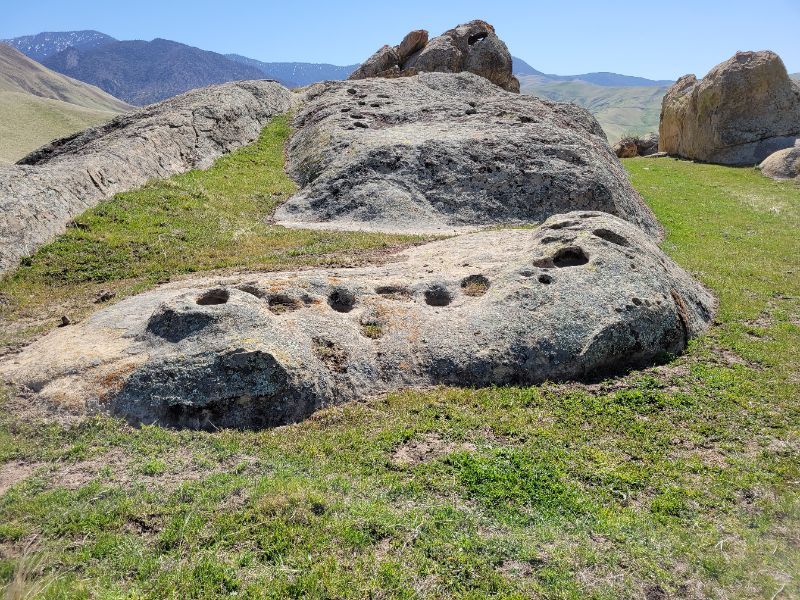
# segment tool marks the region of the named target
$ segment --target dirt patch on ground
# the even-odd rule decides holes
[[[129,483],[131,479],[129,469],[132,460],[120,449],[114,449],[109,452],[90,459],[67,465],[57,465],[53,474],[52,485],[56,487],[61,487],[72,490],[77,490],[98,477],[103,476],[108,483],[123,485]]]
[[[20,462],[13,462],[0,465],[0,496],[14,486],[28,478],[34,472],[38,465],[36,464]]]
[[[528,578],[532,576],[534,571],[534,566],[529,561],[511,560],[505,560],[499,565],[498,569],[503,576],[510,579],[515,579]]]
[[[476,451],[475,445],[467,442],[456,442],[445,440],[437,434],[429,433],[418,439],[411,440],[400,446],[392,453],[391,462],[397,466],[409,466],[430,461],[454,452],[463,451]]]

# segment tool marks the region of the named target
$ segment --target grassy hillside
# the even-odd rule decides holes
[[[766,179],[755,171],[663,159],[626,161],[633,182],[668,229],[664,249],[715,291],[721,302],[715,328],[672,363],[594,385],[544,385],[527,388],[447,389],[400,393],[322,411],[304,423],[260,432],[221,431],[209,433],[129,427],[117,420],[97,417],[81,424],[42,422],[33,405],[7,391],[0,422],[0,583],[14,599],[37,589],[43,598],[285,598],[668,598],[790,598],[799,596],[800,548],[800,280],[800,187]],[[68,234],[36,255],[25,268],[0,284],[6,332],[20,322],[64,310],[63,297],[88,312],[98,286],[112,286],[122,293],[181,272],[237,264],[252,268],[340,261],[349,253],[405,240],[336,233],[288,231],[262,224],[258,217],[291,191],[281,166],[285,122],[276,121],[256,145],[220,160],[211,171],[192,173],[124,195],[81,218]]]
[[[55,139],[110,120],[116,113],[88,109],[68,103],[17,92],[0,92],[0,163],[12,163],[20,159],[30,152]]]
[[[14,162],[33,150],[57,138],[109,120],[115,115],[134,108],[95,87],[74,80],[49,70],[10,47],[0,44],[0,163]]]
[[[24,92],[40,97],[58,100],[87,109],[116,113],[132,110],[133,107],[94,86],[80,82],[50,70],[7,45],[0,44],[0,92]]]
[[[612,87],[596,85],[581,81],[557,82],[543,82],[536,76],[520,77],[522,93],[534,95],[562,102],[573,102],[589,110],[598,120],[612,143],[627,135],[637,135],[658,130],[661,101],[668,87],[649,86],[639,87]]]

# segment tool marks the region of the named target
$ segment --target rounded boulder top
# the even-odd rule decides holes
[[[505,43],[498,37],[493,26],[483,20],[474,20],[455,27],[429,40],[427,30],[417,30],[409,32],[398,46],[384,46],[355,70],[348,78],[352,80],[374,77],[390,78],[416,75],[425,72],[442,72],[447,73],[470,72],[483,77],[507,91],[520,92],[520,83],[512,73],[512,58]]]

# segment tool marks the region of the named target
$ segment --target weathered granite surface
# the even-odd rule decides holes
[[[543,381],[581,378],[647,364],[668,353],[678,353],[710,324],[715,308],[714,297],[661,251],[653,238],[631,223],[600,212],[579,211],[552,217],[535,229],[502,230],[467,234],[408,250],[388,264],[364,268],[252,274],[222,279],[196,279],[165,285],[101,310],[82,323],[56,330],[0,364],[0,376],[57,407],[81,413],[99,411],[123,416],[131,421],[203,428],[268,426],[298,421],[318,408],[390,390],[437,384],[471,386],[530,384]]]
[[[572,104],[558,103],[507,92],[474,74],[423,73],[414,77],[321,83],[308,88],[294,122],[295,130],[288,149],[288,169],[303,189],[276,211],[276,222],[287,226],[401,232],[450,232],[496,224],[540,222],[551,215],[579,209],[604,211],[625,218],[655,236],[661,231],[655,217],[632,186],[597,121],[587,111]]]

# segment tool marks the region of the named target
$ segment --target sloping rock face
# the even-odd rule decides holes
[[[784,179],[796,179],[800,180],[800,140],[797,140],[795,146],[781,150],[772,154],[763,161],[760,166],[762,174],[773,179],[781,180]]]
[[[485,79],[472,74],[421,73],[417,77],[322,83],[309,88],[295,120],[295,131],[288,149],[288,170],[303,189],[277,210],[275,217],[280,224],[299,227],[400,232],[449,232],[494,224],[539,222],[554,214],[580,209],[604,211],[626,219],[655,235],[660,231],[657,221],[628,180],[596,120],[585,109],[503,91]]]
[[[458,73],[464,71],[479,75],[506,90],[519,93],[520,89],[519,81],[512,75],[512,58],[505,44],[496,34],[493,26],[483,20],[474,20],[445,32],[429,41],[427,30],[410,31],[398,46],[383,46],[348,77],[353,80],[375,77],[392,77],[411,76],[424,72]]]
[[[468,234],[409,250],[392,263],[364,268],[263,274],[220,280],[203,279],[170,284],[111,306],[78,325],[59,329],[0,364],[0,377],[26,387],[40,398],[71,411],[98,411],[121,415],[132,421],[194,427],[260,427],[298,421],[320,407],[403,387],[439,384],[487,386],[579,378],[645,364],[666,353],[681,352],[689,339],[706,329],[716,308],[712,296],[660,250],[651,236],[622,219],[596,212],[574,212],[553,217],[537,228]]]
[[[277,83],[266,81],[252,81],[226,84],[194,91],[119,117],[109,123],[54,142],[31,154],[16,165],[0,168],[0,273],[16,266],[19,261],[63,231],[68,222],[82,212],[119,192],[135,188],[154,178],[164,178],[196,168],[208,168],[219,156],[254,141],[272,116],[289,110],[293,94]]]
[[[671,87],[663,99],[660,126],[659,151],[701,161],[732,165],[756,165],[775,151],[792,146],[800,134],[800,84],[790,79],[779,55],[769,51],[755,52],[739,52],[732,58],[714,68],[699,82],[694,75],[684,76]]]
[[[613,150],[618,158],[630,158],[640,156],[649,156],[658,152],[658,144],[659,136],[655,133],[651,133],[640,137],[634,136],[625,137],[613,145]]]

